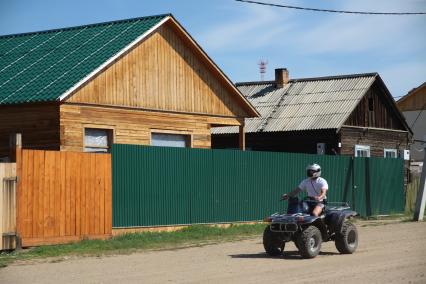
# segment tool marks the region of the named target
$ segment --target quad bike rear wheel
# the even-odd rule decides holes
[[[353,224],[348,222],[344,222],[342,226],[342,228],[341,232],[336,235],[335,244],[336,247],[338,251],[342,254],[352,254],[356,249],[358,245],[358,234],[356,226]]]
[[[284,250],[285,244],[279,233],[271,231],[270,226],[267,226],[264,231],[263,238],[263,242],[264,248],[267,254],[271,256],[276,256],[281,255]]]
[[[317,227],[313,226],[309,226],[298,235],[296,240],[297,244],[297,246],[302,257],[307,259],[316,257],[319,253],[321,248],[322,240],[321,232],[320,231]]]

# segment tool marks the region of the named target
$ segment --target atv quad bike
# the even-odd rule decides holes
[[[263,243],[265,250],[268,255],[275,256],[282,254],[286,242],[293,241],[298,249],[300,254],[304,258],[314,258],[319,254],[322,242],[330,241],[334,241],[338,251],[343,254],[351,254],[356,250],[358,243],[358,234],[355,225],[348,221],[358,214],[350,209],[347,203],[330,203],[325,206],[321,215],[317,217],[309,214],[314,206],[311,201],[306,198],[300,202],[297,197],[293,197],[288,200],[289,204],[287,214],[283,214],[275,213],[264,219],[270,224],[265,228],[263,236]]]

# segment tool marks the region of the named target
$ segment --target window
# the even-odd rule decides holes
[[[374,111],[374,99],[370,97],[369,99],[368,97],[368,107],[369,111]]]
[[[151,145],[153,146],[174,147],[180,147],[184,148],[186,147],[190,147],[190,135],[177,134],[161,133],[152,133],[151,136]]]
[[[85,128],[84,130],[85,134],[84,139],[84,152],[106,153],[110,152],[110,148],[112,143],[112,130],[108,129]]]
[[[355,157],[370,157],[370,146],[362,145],[355,145]]]
[[[395,149],[384,149],[384,157],[387,158],[397,158],[397,150]]]

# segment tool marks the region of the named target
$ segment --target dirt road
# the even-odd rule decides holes
[[[284,256],[277,258],[271,258],[266,256],[259,238],[249,240],[168,251],[152,251],[125,255],[71,259],[55,263],[15,264],[0,270],[0,283],[166,283],[307,283],[315,281],[319,283],[395,283],[426,283],[426,223],[397,223],[385,225],[372,225],[366,226],[361,223],[358,228],[360,237],[359,248],[354,255],[339,255],[331,242],[323,244],[321,255],[311,260],[300,259],[293,244],[288,244]]]

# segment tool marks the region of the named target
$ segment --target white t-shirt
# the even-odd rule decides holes
[[[304,191],[307,192],[309,197],[313,197],[320,196],[321,192],[321,188],[322,189],[328,190],[328,185],[327,181],[323,178],[319,177],[315,179],[308,178],[304,180],[299,184],[298,188],[299,188]],[[324,198],[319,201],[326,199],[326,195]]]

